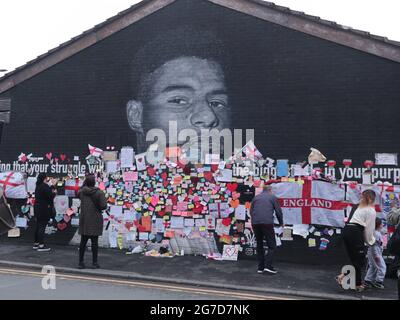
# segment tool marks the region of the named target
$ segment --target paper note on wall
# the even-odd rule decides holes
[[[24,217],[17,217],[16,220],[16,226],[22,228],[26,228],[27,226],[27,219]]]
[[[35,177],[28,177],[27,180],[27,189],[28,193],[34,193],[35,191],[37,178]]]
[[[58,196],[56,196],[54,200],[54,207],[57,214],[62,215],[66,214],[66,212],[69,207],[69,200],[68,196],[62,195]]]
[[[376,165],[392,165],[397,166],[398,164],[398,154],[396,153],[376,153],[375,156],[375,161]]]
[[[135,156],[134,149],[131,147],[125,147],[121,149],[120,158],[121,164],[121,168],[131,168],[133,167],[134,159],[134,154]]]
[[[237,261],[238,259],[238,254],[240,246],[238,245],[224,245],[223,250],[222,259],[228,261]]]
[[[245,205],[239,205],[235,210],[235,216],[237,220],[246,220],[246,209]]]
[[[277,177],[287,177],[289,172],[289,161],[286,159],[280,159],[278,160],[277,161]]]

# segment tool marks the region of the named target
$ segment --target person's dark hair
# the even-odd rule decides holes
[[[86,178],[84,182],[82,187],[95,187],[96,181],[95,176],[93,174],[89,174],[91,175],[86,176]]]
[[[37,186],[41,185],[46,180],[47,176],[48,175],[44,173],[40,173],[37,178],[36,185]]]
[[[375,223],[375,229],[378,229],[382,224],[382,219],[377,217]]]
[[[218,63],[224,71],[224,74],[228,73],[225,68],[230,65],[230,58],[228,52],[223,42],[211,31],[207,29],[190,26],[184,26],[178,28],[169,30],[165,32],[160,32],[143,46],[139,50],[134,57],[132,64],[132,90],[135,98],[142,101],[146,101],[149,88],[149,83],[148,78],[154,71],[167,62],[182,57],[196,57],[202,59],[206,59]]]
[[[362,192],[362,196],[361,203],[365,205],[370,205],[374,203],[375,202],[376,194],[373,190],[372,190],[369,189]]]

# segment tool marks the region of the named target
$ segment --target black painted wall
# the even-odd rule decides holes
[[[274,158],[288,158],[292,160],[302,160],[308,153],[311,146],[318,148],[329,158],[336,159],[351,158],[359,162],[372,157],[375,152],[398,152],[400,144],[399,116],[400,98],[400,64],[276,25],[199,0],[182,0],[165,8],[17,86],[3,95],[12,97],[12,113],[11,124],[5,127],[0,148],[0,159],[4,162],[15,160],[21,152],[43,156],[45,152],[65,153],[70,156],[87,154],[87,143],[102,147],[113,145],[117,147],[135,144],[135,136],[128,126],[125,114],[125,104],[132,96],[130,80],[130,63],[134,54],[147,40],[159,32],[183,24],[204,26],[213,30],[226,44],[232,56],[229,75],[229,86],[234,107],[234,128],[256,128],[256,144],[264,154]]]

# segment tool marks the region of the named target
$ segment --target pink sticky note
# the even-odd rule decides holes
[[[159,203],[159,196],[153,196],[151,202],[152,205],[155,206]]]
[[[138,172],[134,171],[127,171],[123,173],[123,180],[126,181],[137,181],[138,179]]]

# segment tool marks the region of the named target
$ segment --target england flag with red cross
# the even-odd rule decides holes
[[[328,182],[313,180],[305,180],[304,183],[292,182],[283,182],[272,185],[273,193],[278,197],[283,213],[284,223],[289,225],[300,224],[310,224],[337,227],[344,227],[344,210],[347,206],[345,200],[345,190],[339,186]]]

